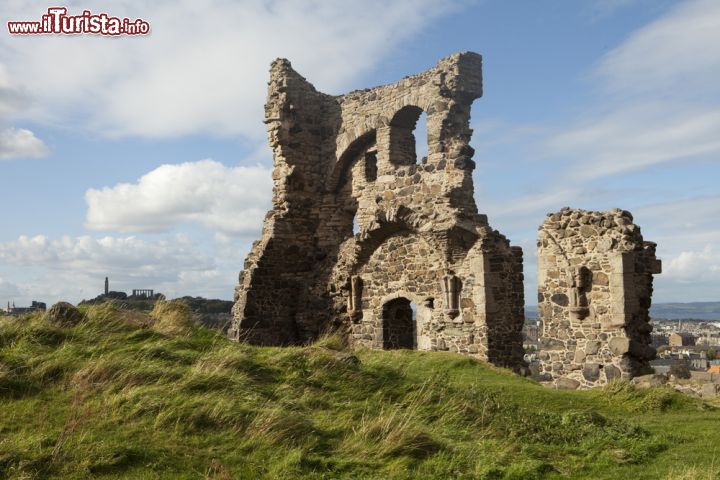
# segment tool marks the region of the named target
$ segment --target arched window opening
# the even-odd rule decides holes
[[[416,144],[416,163],[424,164],[427,160],[428,154],[428,145],[427,122],[427,114],[423,111],[418,119],[414,133]]]
[[[390,149],[389,153],[390,161],[395,165],[400,166],[418,164],[418,158],[427,157],[428,150],[427,143],[427,116],[420,107],[412,106],[406,106],[399,110],[394,116],[389,125],[390,131]]]
[[[328,190],[337,192],[343,188],[344,184],[351,180],[351,171],[356,163],[364,159],[367,154],[376,153],[375,141],[376,143],[376,130],[371,130],[357,138],[349,145],[339,158],[337,163],[330,176],[328,183]],[[365,176],[367,177],[367,171]]]
[[[340,236],[341,238],[346,239],[359,233],[359,223],[357,215],[358,207],[357,199],[351,196],[345,197],[345,205],[342,211],[342,216],[340,217],[341,229],[342,232]]]

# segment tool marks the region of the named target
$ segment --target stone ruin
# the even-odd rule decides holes
[[[449,56],[427,71],[392,84],[336,96],[320,93],[284,59],[273,61],[264,116],[274,157],[272,208],[265,217],[262,238],[252,245],[236,288],[229,338],[262,345],[306,344],[328,331],[342,331],[354,346],[382,349],[402,348],[463,353],[526,373],[523,345],[524,303],[522,250],[489,226],[487,216],[479,213],[474,198],[472,172],[475,167],[469,122],[471,103],[482,95],[481,56],[467,51]],[[559,221],[576,213],[564,210],[541,234],[541,254],[544,264],[541,292],[545,342],[554,348],[543,360],[542,373],[546,380],[576,382],[583,387],[604,381],[610,374],[631,375],[643,370],[651,353],[646,346],[650,282],[634,288],[632,281],[648,279],[653,248],[644,245],[638,229],[624,215],[582,214],[592,220]],[[422,113],[427,115],[427,157],[417,158],[414,129]],[[574,280],[565,278],[571,268],[579,269],[592,287],[572,287]],[[574,222],[584,245],[574,245]],[[566,305],[556,304],[561,295],[567,296]],[[633,251],[633,256],[613,255]]]
[[[310,342],[329,328],[344,328],[354,345],[373,348],[416,348],[422,350],[444,350],[474,355],[493,363],[518,369],[524,366],[522,340],[524,313],[522,251],[489,226],[486,215],[479,214],[473,196],[470,106],[482,93],[481,56],[467,51],[447,57],[430,70],[389,85],[334,96],[320,93],[282,58],[272,64],[265,118],[274,155],[273,209],[266,216],[261,240],[254,244],[246,260],[235,295],[234,320],[229,336],[268,346]],[[413,131],[422,112],[427,114],[427,157],[418,159]]]
[[[614,379],[626,379],[652,372],[648,362],[655,357],[655,350],[651,346],[649,309],[651,302],[653,275],[661,272],[661,263],[655,256],[655,244],[644,240],[630,212],[615,209],[607,213],[565,208],[558,213],[550,214],[540,228],[538,243],[538,300],[541,322],[539,336],[540,378],[562,388],[586,388],[604,384]]]

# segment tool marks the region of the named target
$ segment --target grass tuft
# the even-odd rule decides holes
[[[191,319],[191,314],[190,307],[183,300],[174,300],[168,301],[162,300],[158,300],[150,314],[155,321],[152,327],[156,331],[166,335],[176,336],[187,335],[190,331],[193,325]]]
[[[627,381],[615,381],[610,383],[598,391],[608,402],[620,405],[634,412],[661,412],[671,409],[698,403],[666,386],[651,388],[639,388]]]

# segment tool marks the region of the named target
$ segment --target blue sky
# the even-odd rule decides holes
[[[720,48],[720,3],[715,0],[540,0],[435,2],[428,0],[337,2],[193,0],[151,2],[123,0],[65,3],[72,14],[86,10],[149,20],[153,32],[147,37],[42,36],[19,37],[0,32],[0,215],[0,300],[26,304],[32,299],[54,302],[63,298],[74,302],[100,294],[106,274],[113,289],[152,288],[172,296],[199,295],[230,299],[249,244],[259,236],[262,218],[270,203],[272,157],[261,120],[269,65],[275,57],[285,57],[322,92],[335,93],[391,82],[433,66],[439,59],[456,51],[471,50],[484,55],[485,94],[473,104],[476,198],[480,211],[488,214],[491,224],[525,249],[526,303],[535,302],[535,236],[546,213],[568,206],[590,209],[622,208],[632,211],[647,240],[657,241],[665,272],[655,279],[655,301],[720,301]],[[50,5],[39,1],[9,0],[0,5],[0,21],[38,19]]]

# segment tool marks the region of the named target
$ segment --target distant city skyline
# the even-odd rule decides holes
[[[428,68],[455,51],[473,50],[484,56],[484,96],[474,103],[472,115],[476,202],[491,224],[524,250],[526,305],[536,304],[535,238],[546,213],[568,206],[596,210],[618,207],[632,212],[646,239],[657,243],[664,273],[655,277],[654,303],[720,300],[720,200],[716,182],[720,175],[720,50],[720,1],[593,0],[588,2],[461,0],[439,3],[427,0],[359,3],[304,2],[200,2],[173,4],[123,0],[109,4],[96,0],[65,2],[71,14],[87,9],[148,20],[153,28],[148,36],[110,38],[93,36],[21,36],[0,32],[0,208],[4,225],[0,237],[0,297],[27,306],[32,300],[76,302],[97,296],[107,275],[118,292],[147,287],[174,297],[187,295],[231,299],[249,245],[259,237],[263,217],[270,205],[272,156],[262,121],[269,65],[277,57],[285,57],[320,90],[338,94],[360,87],[389,83]],[[0,5],[0,18],[8,21],[38,18],[49,6],[21,0]],[[416,135],[424,143],[424,130],[419,126]]]

